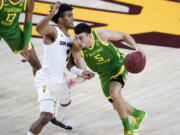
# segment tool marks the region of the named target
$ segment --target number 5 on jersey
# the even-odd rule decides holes
[[[104,60],[104,58],[99,55],[101,54],[98,54],[94,56],[95,59],[99,62],[105,61]]]

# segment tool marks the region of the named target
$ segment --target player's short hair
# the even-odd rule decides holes
[[[90,34],[91,32],[91,27],[88,25],[84,23],[81,23],[77,25],[74,29],[74,33],[77,34],[85,33]]]
[[[64,16],[64,12],[67,11],[72,11],[73,10],[72,5],[71,5],[65,3],[61,4],[61,5],[57,14],[53,16],[54,17],[50,20],[57,24],[58,23],[58,19],[59,17],[63,18]]]

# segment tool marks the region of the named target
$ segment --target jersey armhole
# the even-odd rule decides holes
[[[109,40],[108,43],[106,43],[103,41],[102,40],[98,34],[96,30],[94,30],[94,32],[97,38],[103,45],[108,46],[110,42]]]
[[[55,43],[58,38],[58,37],[60,33],[60,31],[58,27],[56,26],[54,26],[55,30],[57,34],[54,40],[55,41],[51,43],[51,44]]]
[[[51,39],[54,41],[48,44],[47,45],[44,41],[47,37],[48,36],[51,38],[53,38],[53,36],[49,34],[45,35],[43,35],[43,41],[45,45],[49,46],[56,42],[56,41],[58,37],[58,32],[59,34],[58,29],[56,26],[53,26],[57,34],[56,39]]]

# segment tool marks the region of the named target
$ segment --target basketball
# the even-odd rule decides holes
[[[146,59],[144,55],[141,53],[143,52],[137,51],[130,53],[127,55],[126,55],[124,63],[125,67],[126,68],[128,72],[133,73],[137,73],[141,72],[144,68],[146,63]]]

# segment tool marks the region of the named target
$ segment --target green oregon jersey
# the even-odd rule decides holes
[[[115,74],[119,71],[119,69],[123,68],[124,71],[124,65],[123,67],[124,59],[124,54],[119,52],[119,51],[110,41],[108,44],[103,42],[100,38],[96,31],[97,30],[92,30],[93,44],[92,48],[84,49],[82,50],[85,61],[89,68],[93,71],[98,73],[99,75],[108,74],[114,75]]]
[[[0,4],[0,33],[4,35],[8,35],[7,36],[11,34],[12,33],[16,32],[16,29],[20,27],[18,22],[20,13],[24,12],[26,10],[26,6],[27,0],[19,0],[18,2],[14,3],[13,1],[9,0],[2,0],[2,2]]]

